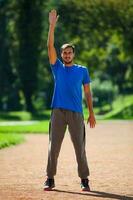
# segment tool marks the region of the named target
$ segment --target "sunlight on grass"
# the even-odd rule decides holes
[[[126,96],[120,96],[113,102],[112,106],[113,110],[108,113],[104,115],[104,119],[114,119],[112,118],[117,119],[133,119],[133,95],[130,95]]]
[[[8,126],[10,125],[4,126],[0,126],[0,132],[3,133],[47,133],[49,128],[49,120],[44,120],[46,121],[41,121],[37,123],[29,125],[23,126],[24,125],[20,125]]]
[[[0,121],[7,121],[5,120],[11,121],[13,120],[18,121],[22,121],[37,120],[44,120],[49,118],[50,116],[51,111],[49,110],[45,110],[41,112],[36,114],[31,114],[30,112],[24,111],[20,111],[4,112],[0,112]]]
[[[20,144],[21,143],[25,141],[23,140],[25,140],[23,135],[17,134],[5,134],[7,133],[3,134],[5,133],[0,133],[0,149],[11,146],[12,145]]]

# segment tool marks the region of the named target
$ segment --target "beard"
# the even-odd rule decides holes
[[[65,59],[63,59],[63,63],[66,64],[71,64],[73,61],[73,59],[68,61]]]

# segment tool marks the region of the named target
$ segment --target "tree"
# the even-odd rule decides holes
[[[121,92],[123,92],[123,88],[127,87],[126,86],[131,88],[133,86],[133,82],[131,83],[132,66],[133,54],[133,28],[132,30],[133,22],[133,5],[132,0],[124,0],[126,1],[118,0],[119,1],[111,0],[107,1],[103,0],[94,0],[96,1],[89,0],[85,0],[83,4],[80,0],[62,0],[58,7],[58,11],[61,16],[60,20],[64,27],[66,33],[67,31],[70,39],[75,43],[77,51],[77,61],[82,63],[90,67],[90,71],[94,73],[96,71],[105,70],[101,78],[106,77],[112,79],[112,83],[118,84],[119,90]],[[113,46],[115,41],[111,41],[112,36],[119,38],[115,42],[115,48],[109,54],[107,51],[109,45]],[[129,79],[126,78],[126,74],[128,74]],[[116,52],[115,49],[119,51]],[[124,59],[119,58],[123,57]]]
[[[18,17],[16,25],[19,43],[19,61],[18,66],[19,78],[20,76],[22,90],[24,94],[26,105],[27,110],[33,113],[34,109],[32,101],[35,94],[38,88],[37,83],[38,85],[38,80],[37,76],[38,70],[39,56],[40,52],[39,50],[41,38],[42,28],[42,11],[41,13],[42,1],[40,0],[34,0],[30,1],[24,0],[20,0],[17,4],[17,9],[19,14]]]
[[[19,96],[18,91],[15,84],[17,79],[16,75],[13,69],[13,66],[11,60],[11,48],[10,50],[11,44],[11,34],[9,25],[11,20],[12,19],[11,14],[10,4],[8,0],[4,1],[5,0],[1,1],[0,2],[0,42],[1,46],[0,51],[0,109],[3,110],[10,110],[14,109],[15,110],[20,108],[19,100]]]

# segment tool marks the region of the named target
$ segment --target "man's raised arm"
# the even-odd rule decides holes
[[[54,45],[54,32],[56,24],[57,21],[59,16],[57,16],[57,14],[56,10],[52,10],[49,14],[49,30],[47,43],[48,49],[48,53],[50,64],[55,64],[57,57],[56,51]]]

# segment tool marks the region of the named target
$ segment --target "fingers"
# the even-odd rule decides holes
[[[59,15],[58,15],[56,19],[56,23],[58,21]]]
[[[49,14],[56,17],[57,16],[57,12],[54,8],[53,10],[51,10]]]
[[[97,121],[93,120],[91,121],[90,122],[90,128],[94,128],[96,123],[96,122]]]
[[[50,24],[54,24],[58,21],[59,15],[57,17],[57,11],[53,9],[53,11],[52,9],[49,13],[49,20]]]
[[[95,121],[94,123],[90,123],[90,128],[94,128],[95,126]]]
[[[96,120],[94,119],[88,118],[87,123],[88,124],[89,123],[90,124],[90,128],[94,128],[96,124]]]
[[[56,13],[58,12],[54,9],[52,9],[51,12]]]
[[[52,13],[56,13],[56,11],[57,10],[53,9],[49,12]]]

